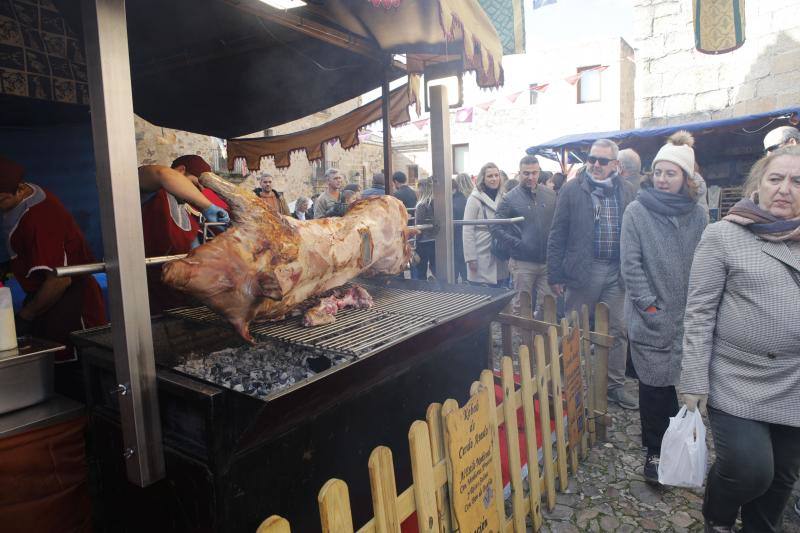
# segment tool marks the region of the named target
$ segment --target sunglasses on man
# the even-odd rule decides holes
[[[589,164],[593,165],[598,162],[601,166],[606,166],[611,162],[616,160],[614,159],[604,158],[602,157],[588,156],[587,161]]]
[[[765,152],[768,154],[777,149],[781,147],[781,144],[775,144],[766,148]]]

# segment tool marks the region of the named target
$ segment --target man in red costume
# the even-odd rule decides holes
[[[188,253],[199,242],[200,220],[197,213],[210,222],[229,222],[226,203],[212,191],[199,185],[198,177],[204,172],[210,172],[211,168],[199,155],[186,155],[174,160],[172,168],[156,165],[147,165],[139,168],[139,178],[142,206],[142,222],[146,257],[162,256]],[[151,314],[158,314],[164,310],[189,303],[186,297],[161,283],[161,267],[148,267],[148,285]]]
[[[12,160],[0,155],[0,212],[2,216],[3,245],[10,260],[5,267],[11,271],[26,293],[25,303],[15,318],[18,336],[31,335],[66,344],[68,349],[55,355],[57,362],[75,361],[76,357],[69,342],[69,332],[107,324],[105,309],[100,287],[91,275],[57,278],[54,272],[55,267],[96,262],[79,227],[73,217],[52,193],[34,184],[23,181],[24,167]]]

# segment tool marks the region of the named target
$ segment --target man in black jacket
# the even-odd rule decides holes
[[[525,217],[524,222],[512,226],[506,225],[495,225],[491,227],[493,238],[497,240],[499,245],[510,254],[509,267],[516,291],[529,293],[532,301],[536,301],[537,310],[541,306],[544,296],[551,293],[548,283],[546,262],[547,240],[554,213],[556,202],[556,194],[550,189],[537,183],[541,170],[536,156],[526,156],[521,159],[519,166],[519,185],[503,197],[498,207],[496,218],[506,218]],[[515,313],[519,311],[519,296],[514,301]]]
[[[413,189],[410,188],[407,184],[407,176],[402,171],[398,171],[393,174],[392,178],[395,190],[393,196],[401,200],[407,209],[415,209],[417,201],[417,196]]]
[[[566,183],[560,190],[555,215],[549,237],[547,252],[548,277],[552,291],[559,296],[566,291],[566,310],[579,309],[585,303],[592,313],[597,303],[605,302],[609,309],[609,333],[616,338],[609,354],[608,373],[608,399],[627,409],[638,409],[638,402],[623,389],[626,360],[627,335],[623,320],[625,291],[620,273],[620,235],[623,213],[636,194],[633,186],[617,174],[619,148],[612,140],[600,139],[592,145],[586,166],[581,170],[576,178]]]

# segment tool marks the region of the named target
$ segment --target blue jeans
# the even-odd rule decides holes
[[[707,522],[721,526],[733,526],[740,508],[745,533],[779,532],[783,513],[800,470],[800,428],[757,421],[737,417],[710,407],[709,412],[717,459],[709,472],[703,506],[703,514]]]

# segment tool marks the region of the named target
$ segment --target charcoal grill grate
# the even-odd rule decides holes
[[[292,317],[277,322],[253,323],[250,327],[251,336],[260,341],[276,341],[346,356],[360,356],[443,320],[463,314],[491,299],[490,295],[458,292],[440,292],[383,287],[367,285],[367,290],[373,296],[374,306],[369,309],[348,309],[337,312],[335,323],[310,328],[302,326],[302,317]],[[167,311],[168,315],[194,322],[228,327],[227,322],[208,308],[201,306],[177,308]]]

